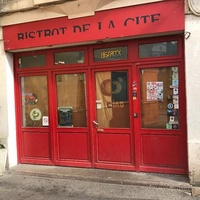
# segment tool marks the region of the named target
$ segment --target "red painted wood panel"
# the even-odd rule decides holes
[[[47,133],[42,133],[36,132],[38,133],[32,132],[23,132],[23,152],[23,157],[30,157],[46,158],[50,158],[50,151],[49,138],[49,134]]]
[[[163,167],[183,167],[184,155],[185,148],[184,150],[183,145],[182,137],[174,135],[143,135],[142,138],[142,154],[143,152],[142,160],[142,164],[145,165]]]
[[[58,151],[59,158],[57,159],[66,159],[83,160],[89,160],[88,149],[88,141],[87,134],[83,133],[58,133]]]
[[[110,134],[106,133],[108,134],[98,134],[98,161],[118,162],[126,163],[130,163],[131,161],[131,156],[130,135],[126,134]]]

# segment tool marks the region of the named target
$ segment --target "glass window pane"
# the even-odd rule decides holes
[[[97,62],[107,61],[122,60],[127,60],[128,58],[128,56],[127,47],[115,47],[113,48],[96,49],[94,51],[94,61]]]
[[[153,128],[172,129],[176,129],[180,128],[179,125],[179,82],[178,67],[165,67],[167,68],[140,69],[141,93],[141,99],[142,121],[142,128]]]
[[[31,76],[27,77],[22,77],[21,80],[22,101],[22,126],[25,127],[39,127],[48,126],[48,102],[47,85],[47,80],[46,76]],[[43,116],[47,119],[46,123],[43,122]]]
[[[178,45],[177,41],[171,41],[169,42],[153,43],[149,44],[145,44],[139,45],[139,58],[157,57],[162,56],[168,56],[177,55],[178,53]]]
[[[84,73],[81,73],[77,74],[68,74],[56,75],[57,96],[58,118],[58,126],[73,127],[85,127],[87,126],[86,117],[86,102],[85,98],[86,94],[85,87],[86,82],[85,81],[85,75]]]
[[[45,55],[36,55],[32,56],[24,56],[19,58],[19,68],[25,68],[36,67],[45,66],[46,64],[46,59]]]
[[[117,71],[109,72],[111,71],[107,72],[99,72],[95,74],[96,82],[96,110],[97,114],[98,128],[129,128],[130,126],[129,112],[128,89],[128,76],[127,71]]]
[[[54,58],[54,64],[58,65],[59,64],[71,64],[84,63],[84,51],[76,51],[72,52],[69,52],[55,53]]]

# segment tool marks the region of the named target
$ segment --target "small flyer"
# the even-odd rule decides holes
[[[174,116],[170,116],[170,122],[174,122],[175,118]]]
[[[172,86],[178,86],[178,80],[172,80]]]
[[[179,96],[178,95],[174,95],[173,98],[173,104],[178,104],[179,102]]]
[[[173,109],[172,112],[173,117],[174,116],[178,116],[178,109]]]
[[[166,129],[172,129],[172,124],[166,123]]]
[[[49,121],[48,116],[43,116],[42,119],[42,125],[45,126],[49,126]]]
[[[178,88],[173,88],[173,95],[178,95]]]
[[[174,109],[179,109],[179,104],[177,103],[178,104],[174,104]]]
[[[178,80],[178,73],[173,73],[172,76],[173,81],[174,80]]]
[[[172,67],[172,71],[174,72],[178,72],[178,67]]]
[[[179,128],[179,124],[173,124],[172,127],[172,129],[178,129]]]

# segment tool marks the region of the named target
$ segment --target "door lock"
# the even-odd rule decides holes
[[[133,116],[134,118],[138,118],[138,113],[136,113],[134,112]]]

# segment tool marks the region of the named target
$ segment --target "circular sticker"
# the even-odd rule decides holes
[[[30,115],[31,120],[36,121],[40,120],[42,116],[41,111],[37,108],[35,108],[31,110]]]
[[[168,109],[173,109],[173,105],[174,104],[170,103],[167,105]]]

